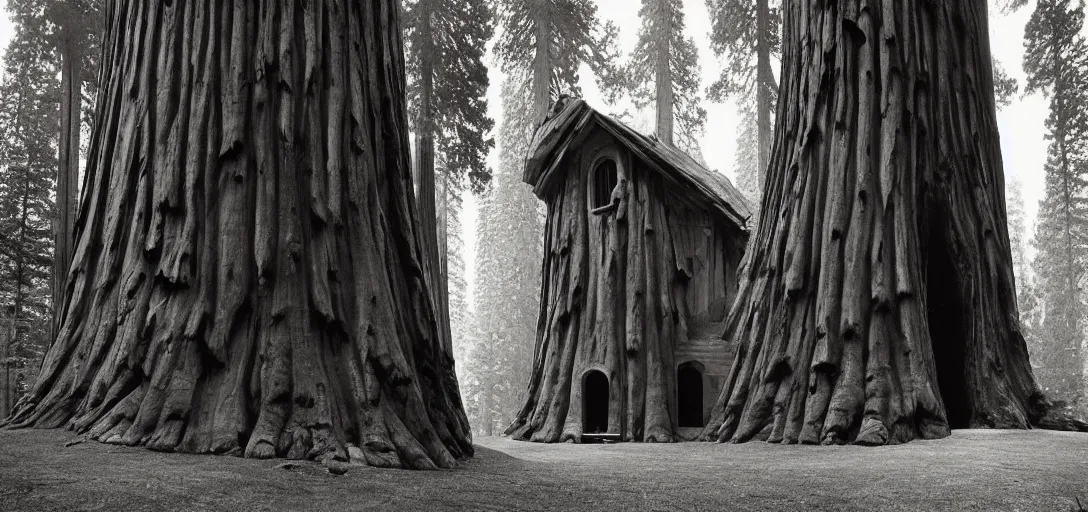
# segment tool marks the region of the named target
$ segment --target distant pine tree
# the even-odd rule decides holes
[[[781,16],[779,8],[770,6],[768,0],[706,0],[711,19],[711,48],[724,64],[721,74],[708,90],[709,98],[715,101],[735,100],[742,114],[742,120],[738,130],[738,156],[736,160],[736,174],[740,188],[758,208],[766,172],[773,133],[773,118],[777,101],[778,89],[771,66],[771,59],[781,56]],[[746,156],[742,161],[741,152]]]
[[[56,311],[62,306],[61,295],[71,253],[79,180],[80,132],[91,128],[94,101],[88,99],[97,94],[97,77],[102,19],[102,0],[72,0],[61,2],[38,0],[11,0],[5,8],[16,32],[2,59],[6,78],[0,89],[0,167],[4,182],[5,221],[0,264],[5,274],[0,280],[4,291],[0,321],[0,380],[0,417],[4,416],[10,405],[32,382],[43,354],[52,339]],[[58,123],[58,106],[65,122]]]
[[[74,250],[74,228],[77,214],[80,170],[81,134],[85,125],[90,129],[90,115],[93,111],[94,101],[84,102],[84,93],[92,98],[97,91],[98,81],[97,76],[101,33],[103,29],[104,8],[103,0],[68,0],[49,3],[44,12],[49,32],[47,36],[54,49],[55,56],[52,60],[59,69],[60,81],[60,120],[58,144],[59,158],[56,179],[57,206],[54,241],[55,245],[54,275],[52,297],[57,306],[54,310],[52,328],[53,336],[59,328],[59,309],[63,307],[69,267]]]
[[[1006,197],[1007,221],[1017,294],[1017,299],[1021,330],[1030,350],[1038,343],[1035,334],[1039,319],[1039,312],[1029,257],[1030,232],[1026,224],[1026,214],[1021,181],[1014,175],[1006,183]]]
[[[452,334],[449,274],[449,206],[453,200],[459,203],[467,185],[475,192],[483,191],[491,180],[491,171],[484,160],[494,144],[489,134],[495,124],[487,115],[486,93],[489,83],[486,66],[483,61],[487,44],[494,32],[494,14],[486,0],[466,0],[455,2],[435,0],[411,0],[405,3],[404,26],[410,120],[416,139],[414,160],[418,201],[423,221],[424,250],[430,254],[431,265],[427,271],[443,334],[449,350],[455,342]],[[463,298],[465,290],[454,291]]]
[[[1084,3],[1061,0],[1039,0],[1025,28],[1025,45],[1024,68],[1027,75],[1026,92],[1041,92],[1050,99],[1050,114],[1046,120],[1047,137],[1050,141],[1045,167],[1045,193],[1039,207],[1035,245],[1039,251],[1033,264],[1042,305],[1042,320],[1036,332],[1032,361],[1040,386],[1054,398],[1073,401],[1083,396],[1083,347],[1085,324],[1085,296],[1081,285],[1088,262],[1088,151],[1085,144],[1088,133],[1088,93],[1083,85],[1088,82],[1088,45],[1080,32],[1084,23]]]
[[[1010,105],[1019,88],[1017,80],[1009,76],[1001,64],[995,59],[991,57],[992,61],[994,86],[996,104],[1000,108]]]
[[[656,114],[655,130],[660,140],[676,145],[694,155],[702,155],[698,140],[705,128],[706,112],[701,103],[700,79],[701,75],[696,47],[692,38],[683,36],[685,26],[682,0],[643,0],[639,15],[642,21],[637,44],[625,71],[627,85],[636,106],[642,109],[653,104]]]
[[[540,280],[541,240],[541,221],[536,199],[520,180],[520,170],[532,127],[528,88],[514,75],[507,78],[502,87],[502,123],[499,130],[499,166],[493,190],[481,200],[477,230],[476,295],[476,345],[470,358],[476,366],[476,386],[466,391],[476,398],[478,416],[469,418],[481,434],[490,435],[505,428],[505,423],[517,408],[517,397],[530,373],[536,332]]]
[[[13,1],[8,7],[15,25],[15,34],[3,57],[4,81],[0,86],[0,419],[6,417],[14,403],[32,382],[44,351],[49,346],[49,328],[52,310],[51,284],[53,257],[52,223],[54,218],[53,181],[57,166],[56,144],[58,135],[57,113],[58,93],[56,70],[51,61],[52,49],[40,30],[40,18],[32,17],[28,9],[35,7]]]
[[[545,118],[553,100],[560,94],[579,95],[579,66],[587,63],[604,89],[617,89],[622,74],[615,66],[615,26],[600,22],[593,0],[509,0],[499,8],[500,35],[493,49],[506,78],[502,86],[503,116],[498,132],[499,162],[490,194],[483,198],[477,230],[478,245],[474,295],[478,346],[473,348],[473,364],[480,365],[465,401],[479,405],[468,409],[477,432],[492,433],[505,427],[520,405],[519,398],[530,372],[536,338],[542,252],[542,206],[521,179],[524,154],[536,125]]]
[[[446,232],[444,253],[446,257],[445,273],[448,286],[449,319],[453,344],[454,359],[457,364],[457,376],[462,394],[464,394],[469,376],[466,371],[469,350],[475,343],[475,337],[472,331],[473,317],[469,301],[468,280],[465,263],[466,256],[462,222],[463,200],[461,191],[444,183],[444,173],[440,176],[438,190],[445,198],[445,219],[439,219],[440,224],[445,221]]]
[[[740,118],[734,157],[734,167],[737,188],[758,208],[761,195],[759,187],[758,174],[759,145],[758,130],[758,118],[754,97],[749,95],[741,98],[737,101],[738,113]]]
[[[494,50],[503,71],[510,75],[520,75],[514,80],[531,90],[531,102],[532,122],[537,123],[545,117],[554,98],[561,94],[579,95],[579,68],[582,63],[588,64],[605,90],[614,90],[622,80],[622,71],[615,66],[617,29],[612,23],[602,24],[598,17],[596,4],[591,0],[511,0],[503,3],[499,11],[499,23],[502,31]]]

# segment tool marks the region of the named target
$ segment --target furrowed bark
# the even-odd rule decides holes
[[[728,271],[748,233],[715,215],[699,200],[688,203],[680,197],[685,191],[616,140],[604,129],[574,139],[581,145],[557,164],[563,177],[542,194],[549,207],[545,228],[542,294],[534,362],[525,401],[506,433],[515,439],[539,442],[582,442],[589,435],[604,434],[628,441],[670,442],[678,439],[677,363],[702,358],[693,351],[708,350],[705,339],[689,337],[689,323],[720,324],[723,309],[711,314],[710,303],[724,303],[733,284]],[[595,168],[604,160],[616,164],[616,177],[609,194],[590,200],[591,193],[599,192]],[[607,391],[591,399],[587,378],[598,375],[607,381]],[[563,119],[564,104],[559,103],[548,123]],[[538,129],[538,138],[554,126],[547,123]],[[715,378],[722,375],[721,369],[714,369]]]
[[[1046,412],[1032,376],[1018,322],[1003,193],[1003,174],[996,121],[985,2],[848,0],[843,2],[795,2],[784,5],[784,57],[778,113],[758,231],[741,268],[740,291],[727,320],[726,337],[737,345],[737,357],[702,439],[739,442],[764,437],[772,442],[877,445],[948,436],[951,427],[1030,428]]]
[[[537,33],[536,38],[537,43],[534,58],[532,76],[533,119],[535,123],[540,123],[545,119],[552,101],[551,89],[552,79],[552,21],[549,17],[550,9],[540,6],[535,6],[539,10],[535,21]]]
[[[51,333],[55,336],[59,328],[59,320],[65,304],[65,284],[73,249],[73,232],[78,202],[78,188],[81,98],[80,53],[75,44],[71,28],[63,28],[65,35],[61,45],[62,70],[61,75],[60,135],[58,145],[59,151],[56,196],[57,217],[55,231],[53,288],[52,295],[54,307]]]
[[[657,40],[655,44],[655,64],[654,73],[656,117],[655,127],[658,139],[668,144],[674,144],[674,95],[672,69],[670,60],[671,52],[670,47],[672,40],[672,27],[667,2],[658,0],[654,5],[653,15],[655,19],[653,23],[657,25]]]
[[[773,129],[771,125],[770,112],[771,107],[770,94],[774,81],[770,63],[770,45],[768,39],[770,21],[768,0],[756,0],[756,80],[757,142],[759,146],[757,153],[757,189],[761,194],[765,187]]]
[[[423,254],[409,165],[399,10],[394,2],[235,0],[231,2],[110,2],[104,49],[102,95],[89,157],[88,187],[77,223],[76,244],[66,288],[70,293],[55,344],[47,355],[38,382],[6,421],[6,427],[68,427],[102,441],[169,451],[315,459],[331,458],[385,467],[448,468],[473,453],[467,420],[460,402],[451,356],[444,344],[424,274],[429,255]]]
[[[420,50],[420,110],[415,151],[413,162],[417,185],[416,197],[420,208],[420,232],[424,244],[423,251],[430,262],[425,270],[445,349],[452,354],[452,335],[449,322],[448,301],[443,263],[444,259],[445,233],[439,238],[435,158],[434,121],[432,117],[432,103],[435,59],[431,28],[430,9],[420,6],[420,15],[425,17],[420,23],[420,30],[423,46]]]

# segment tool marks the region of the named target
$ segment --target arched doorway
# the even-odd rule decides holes
[[[700,364],[694,361],[690,361],[680,365],[677,370],[677,389],[678,427],[704,427],[703,400],[703,373]]]
[[[609,381],[603,372],[596,370],[590,370],[583,375],[583,434],[605,433],[608,431],[609,401]]]
[[[949,224],[947,206],[941,201],[933,201],[936,205],[930,209],[931,220],[928,234],[926,276],[927,317],[931,342],[937,373],[937,384],[945,407],[947,419],[950,429],[969,428],[971,417],[971,404],[968,392],[966,369],[966,342],[968,335],[963,313],[963,304],[959,283],[959,273],[953,261],[946,229]]]

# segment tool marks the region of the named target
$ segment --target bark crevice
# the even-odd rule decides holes
[[[983,3],[903,0],[894,4],[854,0],[843,2],[795,2],[784,6],[784,54],[777,124],[758,230],[741,266],[739,293],[727,320],[725,337],[737,346],[737,357],[702,439],[739,442],[759,438],[775,442],[880,445],[947,436],[951,427],[1028,428],[1038,417],[1036,388],[1018,322],[1003,198],[1004,187],[989,55],[987,22]],[[780,368],[788,360],[791,372]]]
[[[448,348],[444,343],[423,272],[428,256],[423,253],[410,175],[399,10],[393,2],[232,1],[228,2],[113,2],[108,9],[98,120],[89,154],[87,187],[77,223],[75,251],[65,287],[68,293],[57,339],[45,359],[39,380],[4,424],[9,427],[67,427],[104,442],[168,451],[314,459],[331,458],[385,467],[453,467],[473,450]]]

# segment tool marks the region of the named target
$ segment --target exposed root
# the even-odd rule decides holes
[[[794,2],[784,9],[784,58],[777,126],[759,230],[741,266],[740,291],[727,321],[727,337],[738,346],[736,360],[701,440],[740,442],[763,438],[775,443],[880,445],[948,436],[952,427],[1029,428],[1033,421],[1029,398],[1036,390],[1019,327],[1003,198],[1003,179],[993,98],[986,12],[973,2],[855,2]]]
[[[69,302],[57,339],[45,359],[38,382],[4,423],[7,428],[64,426],[101,442],[169,451],[353,462],[382,467],[449,468],[473,453],[468,423],[460,401],[451,358],[424,282],[410,178],[399,12],[395,2],[312,2],[235,0],[220,2],[110,2],[99,115],[88,159],[89,176],[77,228],[78,241],[66,285]]]

